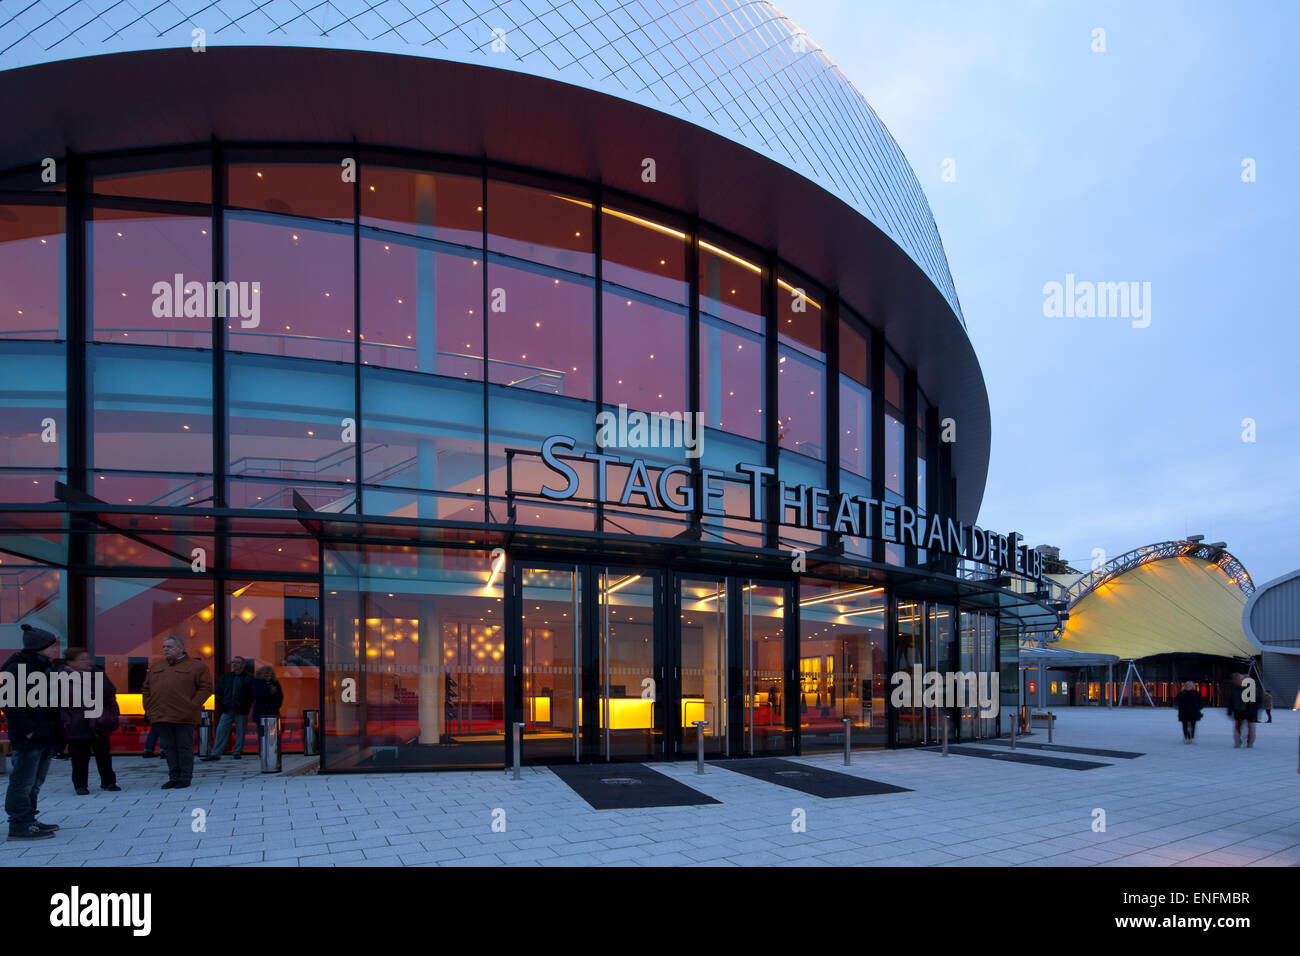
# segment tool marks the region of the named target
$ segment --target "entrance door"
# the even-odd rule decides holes
[[[794,748],[793,703],[789,695],[793,683],[786,676],[787,642],[787,612],[792,598],[789,586],[744,580],[734,582],[739,588],[740,619],[740,685],[742,740],[742,753],[750,755],[789,753]]]
[[[728,737],[728,608],[726,579],[710,577],[679,577],[678,581],[679,651],[674,667],[676,692],[679,698],[680,720],[676,755],[683,758],[694,758],[698,752],[699,734],[695,721],[707,721],[703,729],[705,756],[727,756],[730,752]]]
[[[657,572],[606,567],[594,568],[597,653],[597,677],[600,721],[599,755],[603,760],[642,760],[665,757],[665,701],[668,691],[664,665],[661,575]]]
[[[526,565],[518,570],[521,629],[522,719],[524,723],[522,749],[525,761],[551,761],[580,758],[582,627],[581,574],[573,565],[553,567]]]

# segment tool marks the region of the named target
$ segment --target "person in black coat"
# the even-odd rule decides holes
[[[120,715],[116,700],[116,688],[105,674],[103,679],[101,711],[97,717],[89,717],[84,708],[62,708],[60,712],[71,758],[74,789],[78,795],[88,795],[89,759],[93,754],[103,791],[119,791],[111,759],[110,736],[119,727]],[[102,668],[95,665],[86,648],[73,648],[68,651],[64,671],[72,673],[102,673]]]
[[[1175,699],[1178,710],[1178,718],[1182,724],[1184,738],[1184,742],[1189,744],[1194,742],[1196,724],[1202,717],[1203,699],[1196,687],[1195,682],[1187,681]]]
[[[243,657],[237,656],[232,659],[231,670],[217,678],[214,695],[220,715],[209,753],[199,758],[204,761],[217,761],[229,739],[233,723],[235,731],[233,759],[241,759],[245,739],[249,709],[252,704],[252,686],[254,682],[250,665]]]
[[[1258,684],[1252,681],[1248,688],[1246,675],[1234,672],[1229,690],[1227,709],[1228,714],[1234,722],[1234,748],[1240,748],[1242,743],[1242,727],[1244,722],[1247,728],[1246,739],[1247,748],[1253,747],[1256,732],[1255,727],[1260,707],[1257,697],[1259,691]]]
[[[53,837],[58,825],[40,823],[37,819],[37,798],[46,776],[58,740],[59,712],[55,707],[10,706],[3,709],[13,753],[5,802],[9,840],[34,840]],[[59,655],[59,638],[47,630],[23,624],[23,649],[13,654],[0,669],[8,673],[19,691],[25,691],[30,684],[27,678],[39,674],[43,680],[48,680],[52,660]]]
[[[273,668],[265,664],[257,670],[252,686],[252,697],[253,719],[259,722],[263,717],[278,716],[283,702],[283,689],[275,676]]]

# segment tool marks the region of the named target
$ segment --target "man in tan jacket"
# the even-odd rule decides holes
[[[180,638],[170,634],[163,642],[164,659],[151,665],[143,686],[143,705],[153,727],[158,730],[160,743],[169,768],[169,781],[161,785],[163,789],[187,788],[191,784],[194,762],[194,729],[199,722],[204,703],[213,691],[213,682],[207,667],[202,661],[188,656]]]

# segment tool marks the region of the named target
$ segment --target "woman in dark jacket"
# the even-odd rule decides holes
[[[252,715],[255,722],[264,717],[277,716],[283,703],[283,692],[280,683],[276,680],[273,668],[267,664],[257,669],[252,686],[253,709]]]
[[[105,674],[103,680],[100,714],[94,717],[88,716],[84,708],[61,708],[60,713],[71,760],[73,785],[78,795],[88,795],[88,777],[90,757],[94,755],[102,789],[108,791],[119,791],[111,760],[110,735],[119,726],[119,712],[116,700],[116,689]],[[71,648],[67,653],[65,672],[78,673],[102,674],[102,668],[95,665],[86,648]]]
[[[1185,743],[1189,744],[1194,742],[1194,738],[1196,723],[1202,718],[1203,699],[1199,693],[1194,682],[1188,680],[1183,686],[1182,691],[1176,696],[1175,701],[1178,708],[1178,718],[1182,724]]]

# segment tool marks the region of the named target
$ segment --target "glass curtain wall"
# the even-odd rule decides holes
[[[778,375],[778,436],[779,456],[778,477],[789,489],[801,484],[826,488],[826,425],[827,385],[825,326],[826,292],[796,273],[784,268],[777,281]],[[825,532],[785,527],[780,530],[781,538],[800,547],[822,545],[825,540]],[[779,504],[788,520],[797,520],[799,508],[792,510]]]
[[[487,239],[486,326],[489,421],[488,483],[491,521],[508,520],[507,488],[537,491],[550,475],[535,450],[551,434],[573,435],[580,443],[578,453],[594,450],[595,350],[595,284],[594,206],[590,198],[529,185],[488,180],[486,194]],[[519,521],[537,525],[588,530],[594,528],[594,512],[588,507],[533,498],[521,504]],[[507,460],[508,449],[533,450]]]
[[[761,254],[704,233],[698,243],[699,367],[697,371],[700,413],[704,429],[702,465],[734,476],[737,462],[764,463],[767,414],[765,410],[767,373],[764,345],[764,272]],[[729,482],[724,485],[723,509],[727,517],[702,516],[702,525],[711,539],[743,544],[762,545],[762,524],[747,519],[752,506],[743,486]]]
[[[535,449],[545,434],[572,433],[591,452],[595,407],[700,415],[707,434],[702,465],[728,472],[741,460],[777,466],[786,485],[827,486],[827,401],[838,401],[841,485],[864,492],[874,467],[868,451],[878,427],[884,429],[886,496],[901,501],[908,449],[902,448],[903,365],[890,354],[883,388],[887,417],[872,422],[868,329],[846,307],[836,329],[826,327],[827,291],[786,265],[768,274],[769,254],[668,212],[529,176],[451,160],[412,169],[361,156],[358,182],[344,181],[334,160],[300,148],[296,160],[269,162],[269,151],[239,147],[214,171],[207,151],[87,161],[85,231],[85,340],[88,395],[90,494],[113,503],[189,507],[209,501],[241,508],[286,508],[296,492],[318,510],[437,520],[504,521],[507,483],[534,493],[550,478]],[[0,278],[0,353],[13,373],[0,393],[0,482],[12,501],[48,501],[67,464],[66,444],[44,436],[77,428],[83,411],[66,411],[67,229],[59,192],[33,191],[0,199]],[[614,466],[609,483],[614,498],[604,509],[534,498],[518,519],[552,527],[671,536],[698,517],[710,539],[759,545],[763,528],[745,519],[744,487],[725,483],[727,519],[643,507],[665,494],[657,488],[620,495],[631,474]],[[649,448],[653,467],[685,461],[680,449]],[[825,533],[786,529],[789,543],[819,545]],[[777,381],[768,383],[767,322],[779,329],[770,359]],[[839,369],[828,369],[829,335],[838,336]],[[768,430],[775,414],[777,462],[769,461]],[[849,535],[850,554],[867,557],[860,537]],[[776,407],[764,407],[774,384]]]
[[[872,409],[870,340],[863,325],[855,318],[844,317],[839,322],[839,477],[841,493],[872,498]],[[842,539],[848,554],[867,560],[871,558],[870,528],[858,528],[859,534],[846,534]]]

